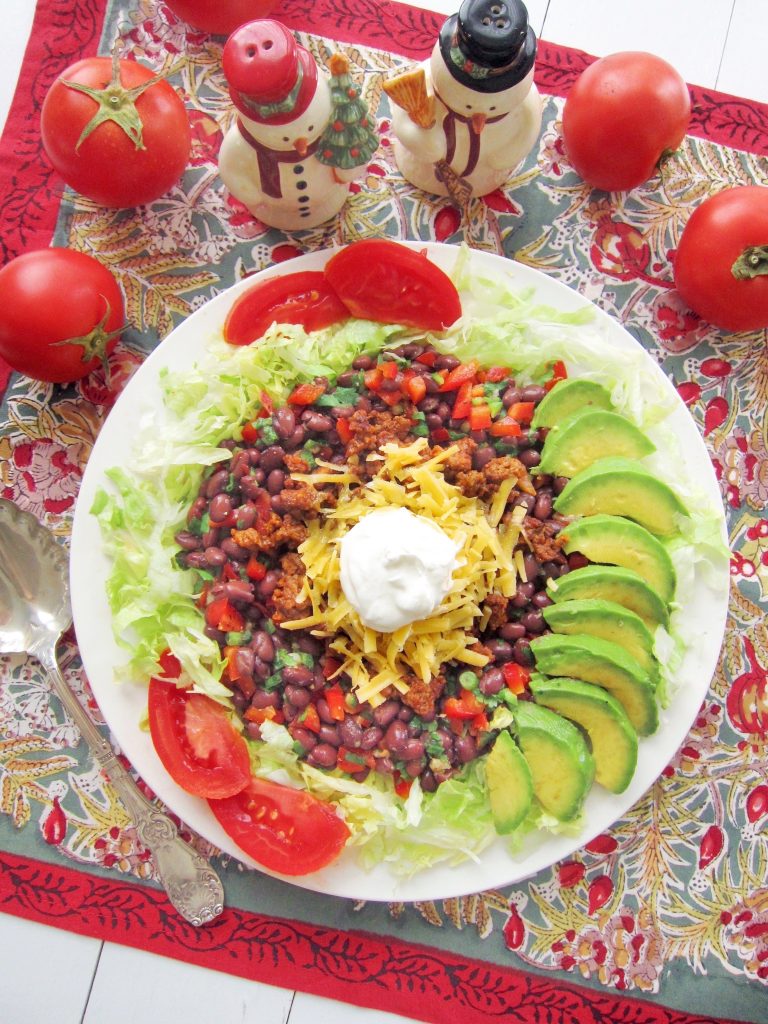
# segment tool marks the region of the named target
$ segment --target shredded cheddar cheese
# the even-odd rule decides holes
[[[348,673],[358,700],[376,705],[383,701],[382,692],[390,685],[405,694],[409,674],[429,683],[445,661],[456,661],[479,669],[489,661],[486,655],[472,649],[477,643],[473,630],[491,615],[482,605],[489,592],[513,596],[522,567],[522,554],[515,550],[520,534],[521,517],[514,512],[508,524],[499,526],[508,498],[516,484],[515,478],[502,481],[489,508],[444,479],[443,464],[456,449],[448,448],[430,455],[426,439],[418,438],[408,445],[385,444],[381,450],[381,469],[364,487],[348,468],[326,463],[316,472],[293,474],[294,479],[320,484],[336,483],[339,487],[337,505],[308,523],[308,536],[298,549],[307,573],[301,598],[311,602],[312,612],[304,618],[283,622],[283,629],[309,629],[318,637],[332,637],[329,646],[343,663],[338,671]],[[343,593],[340,580],[340,540],[367,513],[383,507],[402,507],[434,521],[457,545],[457,564],[450,589],[433,615],[405,626],[392,633],[379,633],[365,626]]]

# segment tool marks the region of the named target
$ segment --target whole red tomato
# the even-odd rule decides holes
[[[155,79],[151,70],[133,61],[120,60],[116,56],[87,58],[73,64],[55,80],[44,100],[41,115],[41,131],[44,148],[55,169],[73,189],[98,203],[115,208],[131,207],[153,201],[169,190],[180,178],[188,162],[191,144],[190,124],[184,103],[167,81]]]
[[[677,290],[695,312],[712,324],[730,331],[749,331],[768,327],[768,187],[742,186],[725,190],[704,200],[694,211],[683,230],[674,260],[674,277]]]
[[[16,370],[38,380],[61,383],[80,379],[104,361],[114,347],[125,324],[123,295],[112,273],[90,255],[63,248],[51,248],[28,253],[13,259],[0,270],[0,355]]]
[[[228,35],[241,25],[255,19],[266,18],[276,5],[277,0],[166,0],[167,6],[184,21],[196,28],[213,34]]]
[[[684,138],[690,119],[690,96],[685,82],[676,70],[662,59],[650,53],[629,51],[618,53],[597,60],[582,73],[566,98],[562,122],[563,138],[567,155],[578,174],[592,186],[609,191],[633,189],[652,177],[663,154],[678,148]]]

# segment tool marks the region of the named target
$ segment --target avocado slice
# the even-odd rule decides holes
[[[497,833],[504,835],[513,831],[525,818],[529,811],[533,801],[533,785],[531,771],[527,761],[510,734],[505,731],[499,733],[485,761],[486,780],[489,794],[492,815]]]
[[[590,565],[570,571],[560,578],[548,582],[548,595],[556,604],[585,599],[604,599],[619,604],[638,615],[652,632],[659,625],[667,627],[669,623],[669,610],[660,597],[639,574],[628,568],[608,565]]]
[[[554,507],[559,514],[590,516],[600,513],[628,517],[658,536],[669,537],[678,532],[678,516],[688,514],[684,504],[670,487],[639,463],[619,455],[599,459],[575,475],[556,499]]]
[[[636,426],[622,415],[608,410],[585,407],[577,410],[555,424],[548,433],[541,454],[541,461],[535,472],[572,477],[593,464],[596,460],[614,456],[639,459],[655,451],[655,447],[648,437]]]
[[[580,552],[592,562],[613,564],[634,570],[643,578],[665,603],[669,603],[675,594],[676,576],[670,555],[660,540],[641,525],[629,519],[607,514],[597,514],[570,523],[562,529],[560,535],[563,539],[565,553]]]
[[[537,406],[532,422],[532,427],[551,427],[578,409],[589,406],[610,410],[612,406],[610,392],[601,385],[589,380],[578,378],[568,378],[558,382],[548,393]]]
[[[519,701],[515,709],[515,726],[521,750],[530,768],[534,793],[544,809],[560,821],[570,821],[579,814],[594,777],[594,762],[583,733],[567,719],[530,701]]]
[[[537,670],[545,675],[574,677],[603,687],[619,700],[639,735],[650,735],[658,727],[658,712],[653,685],[650,678],[620,645],[589,635],[546,634],[531,641],[531,649],[534,655]]]
[[[530,682],[530,689],[536,702],[549,708],[585,729],[589,737],[595,764],[595,780],[610,792],[621,793],[627,788],[634,774],[637,761],[638,737],[621,704],[609,693],[598,686],[577,679],[534,676]]]
[[[640,617],[621,605],[607,600],[592,598],[555,604],[543,609],[542,613],[550,629],[555,633],[590,635],[619,644],[655,682],[658,678],[658,664],[653,652],[653,637]]]

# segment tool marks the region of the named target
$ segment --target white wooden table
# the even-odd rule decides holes
[[[267,986],[109,943],[82,937],[0,914],[0,1021],[4,1024],[160,1024],[176,1020],[189,1024],[395,1024],[405,1018]],[[672,63],[688,82],[768,103],[768,67],[764,58],[768,44],[768,5],[762,0],[611,0],[526,0],[532,24],[539,37],[600,55],[625,50],[650,50]],[[0,38],[0,124],[4,124],[32,22],[35,0],[3,0],[4,25]],[[409,0],[413,5],[449,14],[458,9],[461,0]]]

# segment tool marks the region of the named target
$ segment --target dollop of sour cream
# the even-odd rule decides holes
[[[412,622],[429,617],[439,606],[451,587],[452,573],[457,567],[457,546],[435,523],[404,508],[373,510],[361,518],[340,541],[340,582],[345,595],[366,626],[379,632],[390,633]]]

